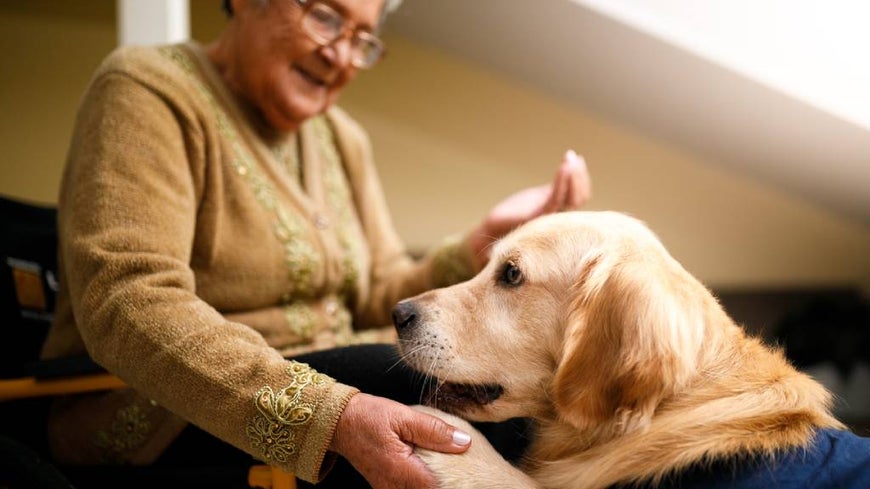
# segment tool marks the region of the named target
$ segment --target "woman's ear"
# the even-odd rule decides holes
[[[669,269],[650,257],[630,256],[611,261],[597,260],[592,266],[594,270],[586,270],[575,287],[578,294],[571,311],[564,341],[563,353],[555,375],[553,390],[555,404],[562,419],[581,430],[591,429],[617,435],[645,429],[661,401],[678,390],[695,371],[695,361],[700,343],[702,318],[685,312],[696,308],[683,306],[682,300],[688,289],[682,281],[686,271]]]

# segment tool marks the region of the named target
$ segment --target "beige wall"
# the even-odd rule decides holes
[[[647,221],[679,260],[704,281],[713,286],[773,286],[859,283],[870,288],[870,227],[831,214],[797,198],[723,170],[700,156],[608,121],[477,68],[399,38],[388,36],[391,56],[375,70],[361,75],[339,102],[369,129],[388,200],[392,205],[397,229],[413,249],[421,249],[447,233],[462,231],[482,217],[491,204],[514,190],[549,180],[564,150],[571,147],[586,156],[593,175],[594,196],[589,208],[627,211]],[[114,0],[79,2],[31,1],[0,3],[0,44],[9,47],[0,68],[0,129],[6,148],[0,170],[0,193],[45,202],[54,202],[77,101],[95,65],[115,45]],[[192,0],[193,37],[208,40],[218,32],[222,23],[217,0]]]
[[[72,1],[28,0],[0,2],[0,44],[4,51],[0,67],[0,136],[3,142],[3,158],[0,164],[0,193],[43,202],[55,202],[63,160],[79,98],[90,77],[92,71],[116,42],[114,26],[114,0]]]
[[[389,38],[390,57],[374,71],[362,74],[340,102],[367,126],[372,136],[386,191],[394,206],[397,225],[411,246],[425,245],[444,232],[457,230],[481,217],[491,203],[515,189],[549,180],[564,149],[573,148],[585,155],[593,175],[594,196],[589,208],[627,211],[647,221],[679,260],[706,282],[717,286],[823,284],[842,282],[870,283],[870,227],[831,214],[799,199],[725,170],[697,155],[600,118],[446,56],[396,38]]]

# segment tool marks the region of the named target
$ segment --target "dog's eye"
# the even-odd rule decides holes
[[[498,280],[502,283],[509,286],[517,286],[522,284],[524,278],[521,270],[512,262],[506,262],[502,269]]]

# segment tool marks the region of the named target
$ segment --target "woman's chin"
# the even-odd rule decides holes
[[[294,132],[298,130],[302,123],[314,115],[311,111],[301,113],[296,111],[291,112],[280,110],[275,110],[265,113],[265,119],[272,128],[280,132]]]
[[[275,129],[283,132],[296,131],[305,121],[326,111],[331,104],[325,100],[313,101],[314,100],[301,103],[288,104],[280,107],[273,107],[273,111],[266,114],[266,119]]]

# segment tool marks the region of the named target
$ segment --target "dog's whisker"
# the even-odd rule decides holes
[[[416,353],[426,348],[426,345],[421,343],[417,342],[417,344],[411,345],[410,344],[411,348],[406,348],[404,352],[400,354],[398,360],[385,370],[388,372],[397,366],[407,362],[407,359]]]
[[[413,380],[420,385],[420,390],[418,403],[423,404],[427,395],[433,391],[432,385],[437,386],[438,377],[432,374],[436,371],[441,360],[441,358],[437,355],[431,357],[425,354],[426,350],[431,350],[432,344],[424,340],[404,341],[400,340],[403,350],[397,362],[390,366],[388,371],[403,363],[407,365],[418,365],[418,368],[412,368]],[[429,360],[429,364],[423,368],[419,368],[421,358]]]
[[[428,379],[434,379],[435,383],[434,389],[432,391],[429,396],[433,405],[437,406],[438,393],[441,387],[442,382],[439,377],[433,374],[439,366],[440,360],[440,354],[436,353],[432,358],[426,374]],[[425,391],[421,391],[420,403],[422,404]]]
[[[444,383],[443,381],[439,381],[436,387],[434,394],[432,398],[433,407],[438,407],[437,404],[439,396],[438,395]],[[453,374],[454,366],[453,364],[448,362],[447,365],[447,371],[442,373],[442,378],[451,378]]]

